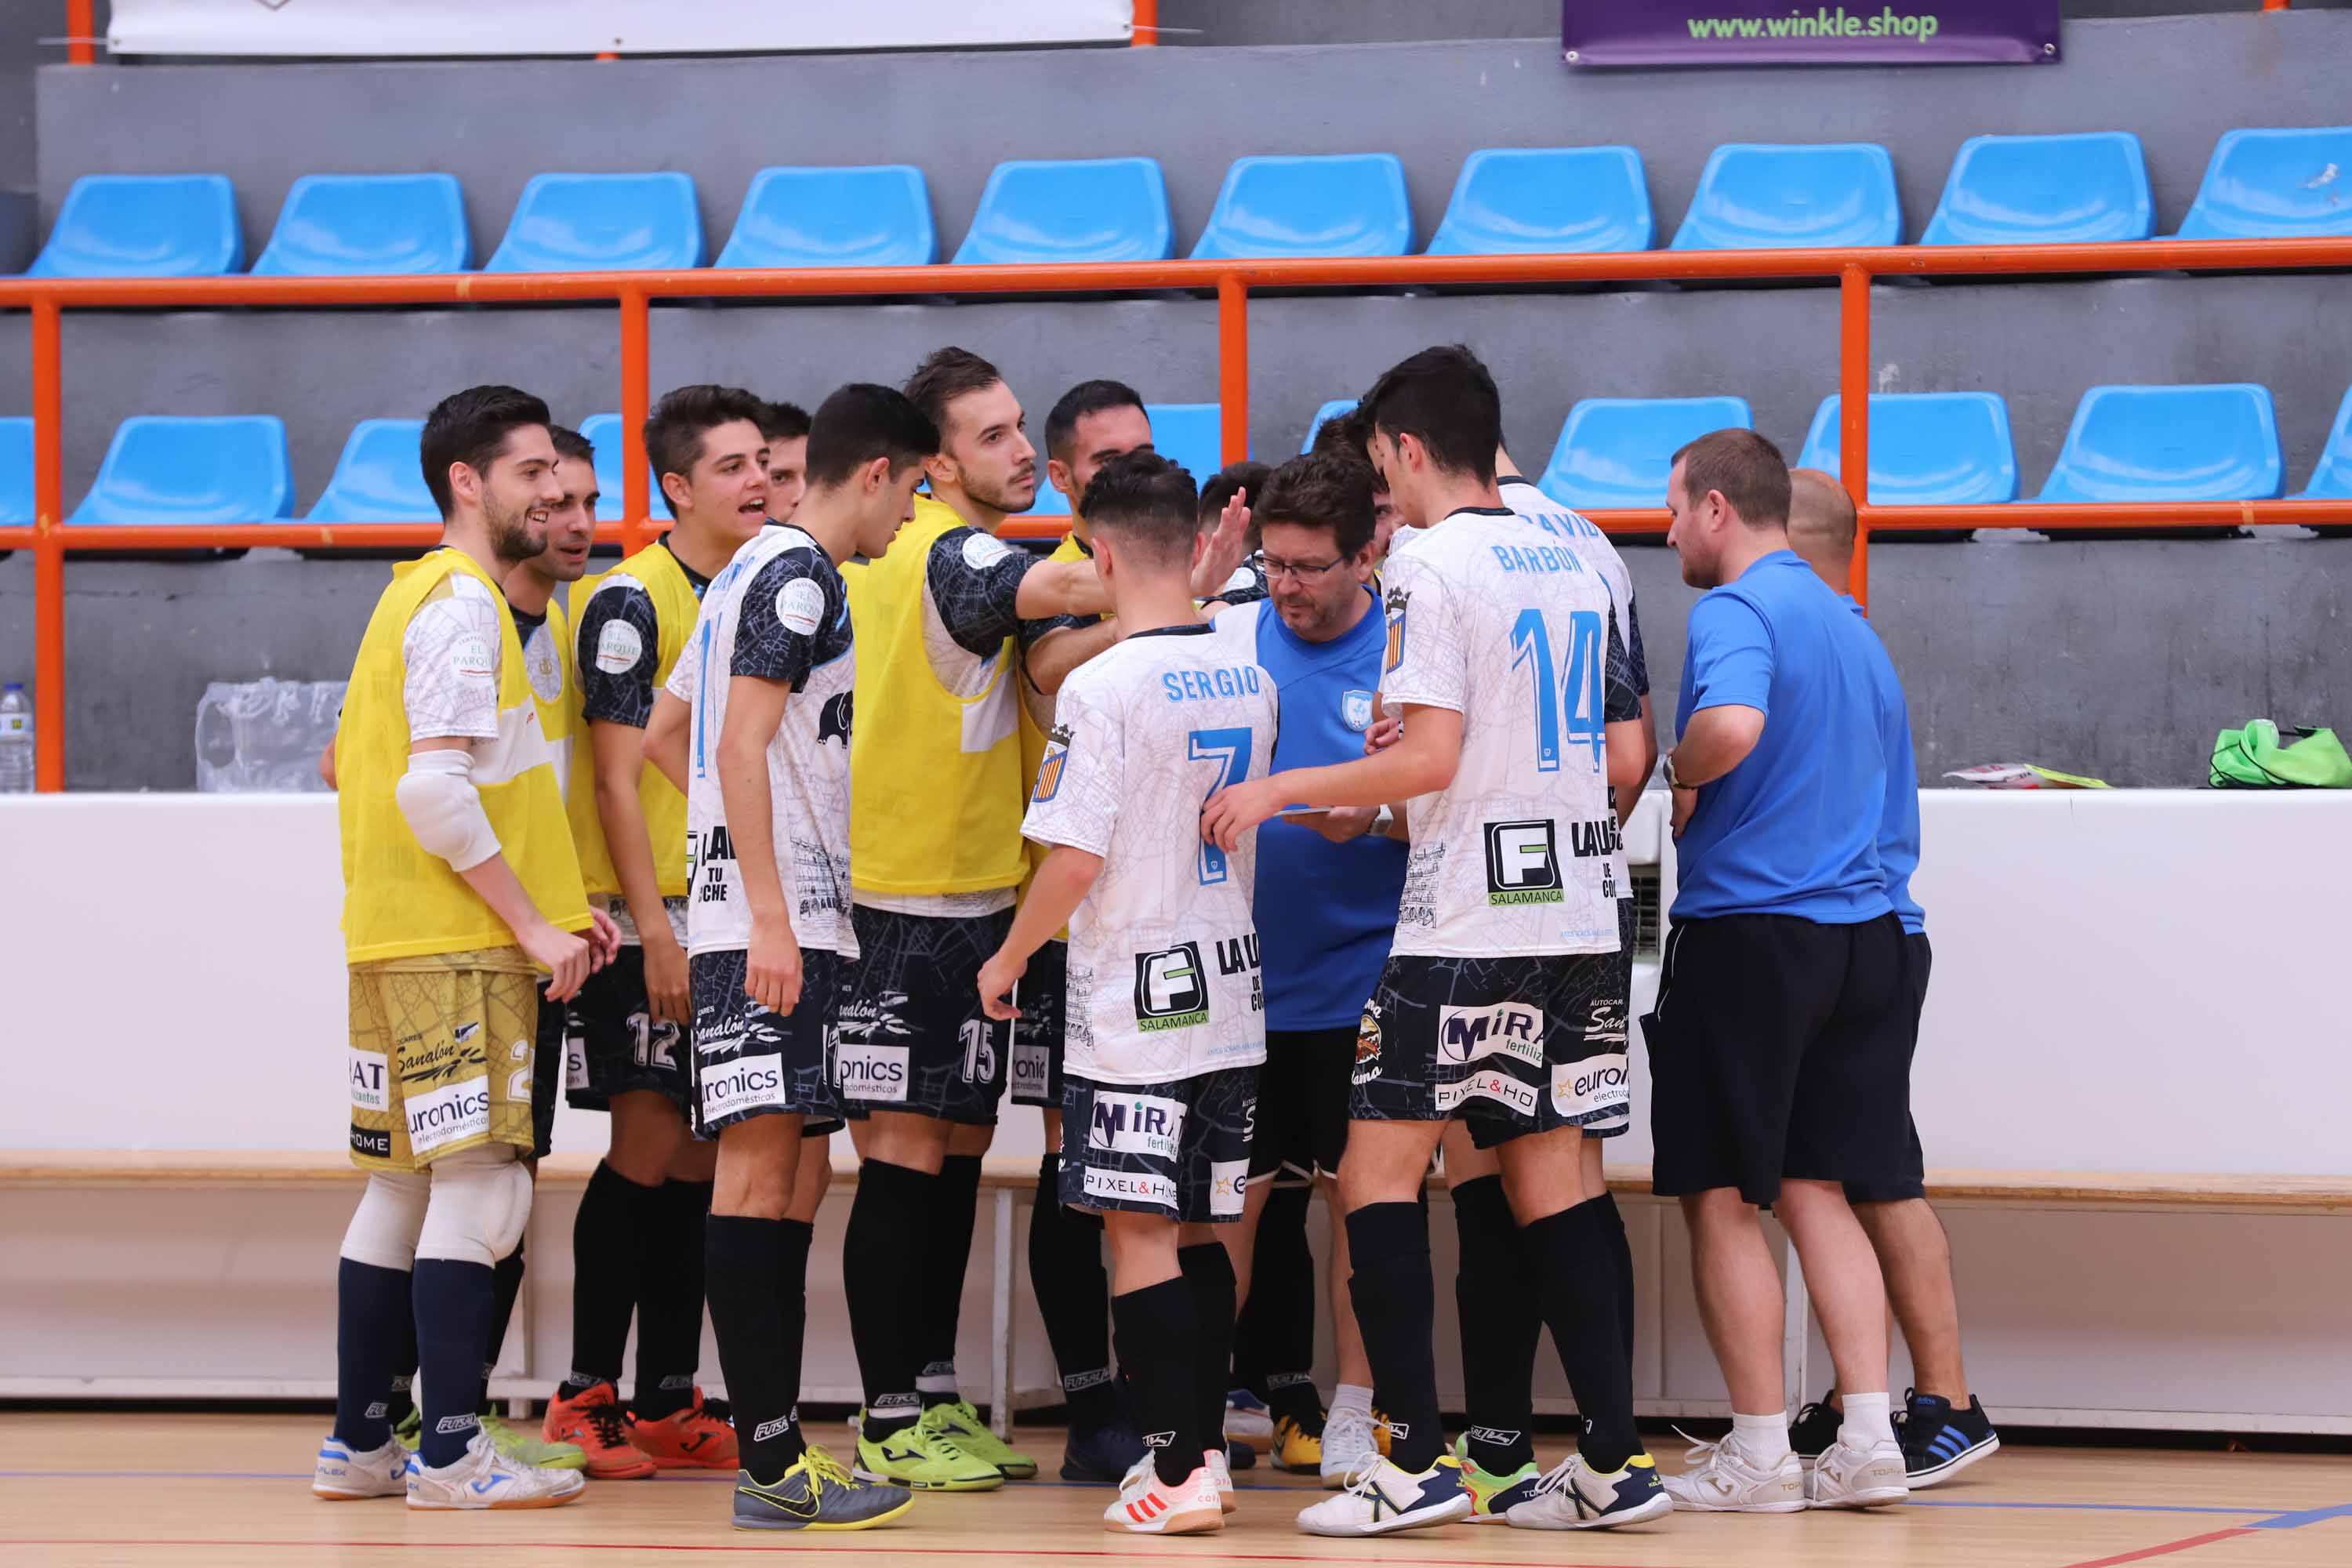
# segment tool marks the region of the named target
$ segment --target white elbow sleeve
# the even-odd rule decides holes
[[[421,847],[442,858],[461,874],[499,853],[501,847],[470,777],[474,758],[464,749],[437,749],[411,753],[407,770],[395,786],[396,802]]]

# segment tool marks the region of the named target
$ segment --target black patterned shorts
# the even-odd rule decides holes
[[[542,1161],[551,1153],[552,1131],[557,1110],[557,1063],[565,1058],[565,1007],[550,1001],[541,986],[533,1049],[532,1113],[533,1141],[530,1158]]]
[[[1058,1110],[1062,1102],[1068,946],[1064,941],[1051,940],[1043,944],[1030,961],[1013,998],[1022,1015],[1013,1022],[1011,1039],[1010,1093],[1013,1103]]]
[[[1238,1220],[1244,1213],[1256,1110],[1259,1067],[1228,1068],[1167,1084],[1135,1086],[1097,1084],[1074,1075],[1065,1079],[1060,1196],[1066,1206],[1153,1214],[1184,1224]]]
[[[1364,1121],[1465,1121],[1477,1147],[1491,1147],[1527,1133],[1580,1125],[1594,1135],[1610,1136],[1626,1130],[1630,1107],[1625,964],[1621,953],[1487,958],[1391,954],[1363,1017],[1351,1076],[1350,1118]]]
[[[861,958],[850,970],[835,1044],[838,1090],[847,1116],[856,1120],[877,1110],[908,1112],[957,1123],[993,1126],[1005,1084],[1010,1030],[1005,1023],[986,1017],[978,996],[978,971],[1003,942],[1014,916],[1012,909],[975,917],[928,917],[854,906],[852,913]]]
[[[643,948],[634,944],[623,946],[611,963],[590,977],[568,1005],[564,1077],[566,1102],[575,1109],[605,1111],[616,1094],[641,1089],[659,1093],[685,1112],[691,1105],[688,1034],[673,1022],[652,1020],[646,988]]]
[[[740,948],[689,955],[689,981],[694,1007],[691,1125],[698,1138],[713,1139],[727,1126],[761,1115],[804,1116],[803,1136],[837,1127],[842,1111],[832,1081],[830,1048],[841,994],[843,965],[837,954],[822,949],[803,949],[803,984],[799,1000],[789,1015],[778,1015],[761,1005],[744,992],[749,953]]]

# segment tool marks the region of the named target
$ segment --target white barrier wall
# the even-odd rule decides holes
[[[1916,884],[1937,952],[1914,1090],[1929,1164],[1941,1167],[2322,1174],[2352,1170],[2340,1110],[2352,1097],[2352,1037],[2330,998],[2345,931],[2336,870],[2352,859],[2352,798],[2325,794],[1930,792],[1922,797],[1926,854]],[[0,1018],[5,1025],[0,1149],[338,1151],[346,1118],[336,823],[326,797],[74,796],[0,798]],[[1959,1263],[1973,1382],[2013,1420],[2352,1431],[2338,1392],[2352,1383],[2339,1307],[2352,1289],[2343,1219],[2316,1216],[1955,1210],[1947,1215]],[[0,1392],[317,1392],[331,1383],[331,1258],[350,1189],[0,1190]],[[1723,1397],[1689,1295],[1684,1230],[1669,1205],[1631,1205],[1643,1300],[1636,1390],[1654,1413],[1717,1411]],[[565,1370],[571,1192],[552,1189],[531,1227],[531,1310],[507,1348],[505,1389],[543,1389]],[[812,1402],[855,1397],[837,1287],[839,1199],[830,1202],[812,1271]],[[985,1206],[967,1292],[961,1364],[969,1389],[985,1385],[992,1229]],[[1015,1237],[1015,1388],[1034,1403],[1053,1385]],[[1043,1145],[1035,1115],[1009,1108],[995,1153],[1034,1158]],[[557,1121],[558,1151],[601,1148],[603,1119],[566,1110]],[[1646,1058],[1636,1051],[1636,1125],[1614,1156],[1646,1159]],[[1628,836],[1637,859],[1660,851],[1654,795]],[[1451,1228],[1438,1211],[1438,1267],[1450,1269]],[[1656,981],[1641,966],[1636,1011]]]

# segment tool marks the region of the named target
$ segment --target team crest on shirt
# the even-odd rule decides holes
[[[1343,721],[1349,730],[1360,732],[1367,730],[1372,721],[1376,706],[1375,693],[1368,690],[1349,690],[1342,695],[1341,714]]]
[[[1047,748],[1042,759],[1033,792],[1033,801],[1041,803],[1052,800],[1056,794],[1066,766],[1072,736],[1067,725],[1056,725],[1050,733]]]
[[[1404,655],[1410,591],[1401,588],[1390,590],[1386,603],[1386,650],[1384,671],[1393,671],[1401,666]]]
[[[563,689],[562,674],[554,637],[542,629],[541,634],[534,636],[526,652],[526,668],[532,689],[541,701],[552,703],[562,697]]]

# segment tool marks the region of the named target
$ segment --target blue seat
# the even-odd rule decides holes
[[[362,175],[305,175],[289,187],[273,235],[251,269],[256,276],[362,276],[459,272],[471,265],[471,239],[458,181],[446,174]]]
[[[1359,400],[1353,398],[1328,401],[1320,405],[1311,419],[1300,448],[1301,455],[1311,451],[1322,426],[1331,419],[1343,416],[1352,412],[1358,405]]]
[[[954,257],[955,264],[1103,262],[1165,259],[1173,254],[1172,223],[1160,164],[1150,157],[1122,157],[1083,160],[1013,161],[997,163],[986,184],[970,228]]]
[[[1923,245],[1979,245],[2109,242],[2147,239],[2153,228],[2153,202],[2141,144],[2132,132],[2108,132],[2062,135],[1976,136],[1964,142],[1956,157],[1937,206],[1918,242]]]
[[[1430,255],[1639,251],[1652,247],[1655,224],[1640,153],[1628,145],[1545,149],[1488,149],[1473,153],[1464,163],[1446,212],[1426,251]]]
[[[1958,505],[2011,501],[2018,494],[2017,463],[2007,407],[2001,396],[1983,391],[1871,395],[1869,402],[1869,500],[1881,505]],[[1833,394],[1819,405],[1796,466],[1840,474],[1842,397]]]
[[[761,169],[753,178],[733,231],[714,264],[719,268],[924,266],[937,261],[937,241],[923,171],[909,164],[845,167],[782,166]]]
[[[1587,398],[1573,405],[1546,468],[1538,480],[1538,488],[1558,502],[1579,510],[1664,507],[1675,451],[1703,434],[1727,427],[1753,428],[1752,410],[1745,398],[1724,395],[1659,399]]]
[[[351,432],[326,488],[306,514],[306,521],[317,522],[428,522],[440,521],[440,514],[424,478],[419,449],[424,420],[376,418],[361,421]]]
[[[643,174],[544,174],[533,176],[525,185],[505,235],[484,270],[494,272],[678,269],[702,267],[706,251],[693,179],[680,172]]]
[[[2352,236],[2352,126],[2294,129],[2239,129],[2220,137],[2200,189],[2176,237],[2183,239]]]
[[[1688,211],[1670,247],[1675,250],[1889,246],[1902,243],[1901,212],[1891,157],[1884,146],[1874,143],[1795,144],[1732,143],[1716,147],[1704,167]]]
[[[2278,498],[2283,487],[2283,459],[2271,393],[2257,384],[2195,385],[2099,385],[2089,388],[2079,404],[2056,464],[2038,499],[2054,502],[2195,501]]]
[[[578,428],[582,436],[590,442],[594,451],[593,468],[599,492],[596,521],[615,521],[622,520],[625,510],[623,454],[624,428],[620,414],[598,414],[584,419]],[[651,518],[658,519],[671,516],[658,481],[648,467],[648,503]]]
[[[1374,257],[1404,255],[1412,249],[1414,235],[1402,164],[1392,153],[1365,153],[1317,156],[1255,156],[1237,159],[1228,170],[1207,225],[1191,253],[1193,258]]]
[[[2352,390],[2348,390],[2339,407],[2308,484],[2294,499],[2352,499]],[[0,499],[0,521],[5,521],[8,511],[5,499]],[[6,458],[0,456],[0,475],[5,477]],[[5,450],[5,434],[0,434],[0,453]],[[0,477],[0,492],[5,492],[5,479]]]
[[[129,417],[117,428],[92,488],[68,521],[77,525],[161,526],[256,523],[291,518],[294,486],[286,427],[275,416],[151,416]]]
[[[1146,411],[1152,426],[1154,450],[1188,469],[1196,483],[1202,483],[1222,468],[1222,409],[1220,404],[1146,404]],[[1071,502],[1045,479],[1043,462],[1039,463],[1039,492],[1025,516],[1066,516],[1071,512]]]
[[[245,265],[245,251],[231,181],[220,174],[152,175],[86,175],[72,182],[47,241],[26,275],[32,277],[85,278],[214,276],[239,271]]]
[[[0,418],[0,526],[30,526],[37,520],[34,472],[34,423],[27,417]]]

